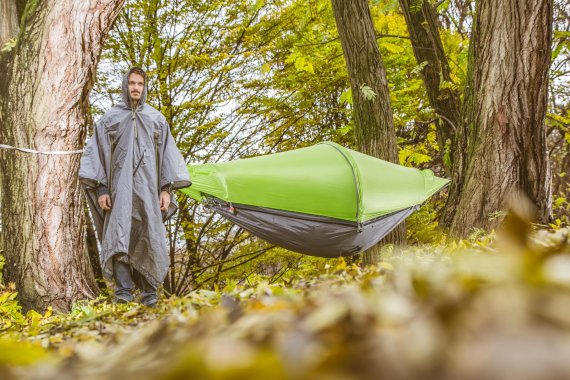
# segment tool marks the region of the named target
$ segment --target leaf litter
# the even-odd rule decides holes
[[[570,242],[568,229],[525,231],[522,237],[507,229],[507,236],[489,239],[484,245],[471,241],[443,245],[417,246],[393,251],[377,265],[363,268],[340,259],[331,261],[324,272],[308,276],[284,276],[279,283],[271,284],[261,276],[242,284],[231,281],[218,291],[198,290],[186,297],[162,299],[156,309],[134,304],[114,305],[105,297],[77,303],[70,314],[35,313],[20,315],[13,288],[4,287],[0,293],[0,377],[4,379],[177,379],[188,378],[221,379],[419,379],[556,379],[570,377]]]

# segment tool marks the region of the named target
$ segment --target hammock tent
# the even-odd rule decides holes
[[[367,249],[379,241],[414,211],[429,197],[447,185],[449,181],[435,176],[430,170],[419,170],[394,164],[351,150],[330,142],[324,142],[313,146],[275,154],[215,164],[188,165],[193,186],[179,190],[198,201],[202,201],[223,216],[251,233],[269,242],[296,252],[322,257],[333,257],[351,255]]]

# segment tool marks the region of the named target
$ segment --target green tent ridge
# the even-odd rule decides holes
[[[312,215],[322,216],[361,223],[420,204],[449,183],[449,180],[436,177],[431,170],[421,170],[390,163],[352,150],[331,142],[324,142],[308,147],[284,152],[214,164],[189,165],[188,169],[193,183],[191,187],[178,190],[200,202],[206,196],[210,196],[233,203]]]

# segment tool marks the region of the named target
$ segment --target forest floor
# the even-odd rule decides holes
[[[409,247],[386,257],[377,265],[363,269],[338,258],[320,275],[283,277],[278,284],[270,284],[262,277],[245,285],[229,281],[222,290],[197,290],[187,297],[163,299],[154,310],[137,304],[115,305],[104,297],[76,304],[69,314],[35,313],[20,314],[13,290],[7,287],[0,289],[0,379],[184,379],[380,379],[524,379],[569,378],[570,371],[570,241],[568,228],[555,231],[511,231],[505,237],[482,242],[461,242],[438,246]]]

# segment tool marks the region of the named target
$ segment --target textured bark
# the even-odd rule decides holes
[[[546,222],[551,216],[550,172],[546,144],[546,131],[544,121],[546,111],[548,75],[551,53],[553,0],[482,0],[477,3],[476,16],[470,46],[467,87],[461,117],[461,126],[458,131],[458,151],[465,152],[464,161],[454,167],[453,182],[442,222],[450,227],[453,235],[463,237],[469,234],[473,228],[491,229],[498,223],[488,218],[493,213],[505,209],[505,202],[511,193],[521,191],[537,206],[539,221]]]
[[[332,0],[333,9],[341,43],[350,78],[353,102],[353,112],[357,149],[362,152],[391,162],[398,163],[397,145],[386,73],[377,43],[376,36],[367,0]],[[397,244],[405,244],[405,224],[398,227],[382,242],[365,253],[363,258],[365,263],[375,263],[378,254],[379,246],[388,241]],[[362,90],[362,86],[369,86],[376,95],[374,99],[367,99]]]
[[[43,150],[74,150],[82,147],[86,136],[86,111],[88,107],[88,94],[93,84],[94,75],[104,39],[125,0],[93,0],[85,1],[63,0],[30,0],[26,3],[16,48],[0,56],[0,141],[15,146]],[[80,154],[54,156],[2,150],[0,154],[0,166],[2,177],[2,219],[6,259],[6,280],[15,282],[22,305],[27,309],[43,310],[50,305],[61,311],[67,311],[74,300],[95,296],[97,290],[85,247],[83,231],[84,213],[77,174]]]
[[[446,144],[451,144],[455,139],[456,126],[459,125],[461,105],[458,91],[448,88],[440,87],[443,81],[452,82],[448,60],[445,54],[439,31],[439,25],[436,11],[433,4],[427,0],[420,1],[408,0],[399,0],[406,22],[415,56],[418,64],[426,63],[421,73],[430,104],[440,118],[437,129],[438,144],[442,155],[444,153]],[[446,168],[449,174],[452,168]],[[454,162],[453,155],[450,162]]]

